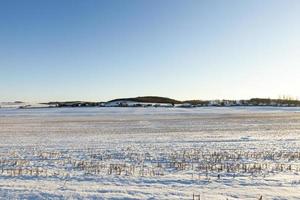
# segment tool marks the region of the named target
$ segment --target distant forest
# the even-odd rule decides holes
[[[182,104],[189,105],[195,107],[195,106],[199,107],[204,106],[300,106],[300,101],[296,99],[288,98],[275,99],[265,98],[253,98],[249,100],[191,100],[181,101],[165,97],[153,96],[141,96],[143,97],[126,98],[122,98],[116,99],[106,102],[95,102],[77,101],[59,102],[55,102],[43,103],[50,105],[55,105],[58,107],[70,107],[101,106],[105,106],[110,103],[117,102],[134,102],[148,104],[168,104],[175,105]],[[124,107],[124,104],[120,105],[120,106]],[[136,104],[137,106],[140,104]]]

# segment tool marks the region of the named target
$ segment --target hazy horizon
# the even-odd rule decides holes
[[[264,1],[254,0],[236,1],[232,0],[224,1],[219,0],[207,1],[186,0],[144,1],[135,0],[127,1],[118,0],[108,1],[80,0],[48,1],[29,0],[25,1],[0,1],[0,24],[1,28],[0,41],[0,102],[15,101],[40,102],[78,100],[89,101],[107,101],[115,98],[145,96],[162,96],[180,100],[199,99],[248,99],[254,97],[277,98],[281,95],[288,95],[296,98],[300,98],[300,51],[300,24],[300,0],[268,0]]]

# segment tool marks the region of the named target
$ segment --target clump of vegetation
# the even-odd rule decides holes
[[[222,177],[229,177],[236,178],[240,176],[258,177],[259,176],[264,177],[269,174],[288,172],[300,172],[300,152],[286,151],[250,151],[236,150],[210,151],[209,149],[193,148],[161,152],[153,146],[153,151],[144,152],[132,147],[126,147],[118,150],[92,149],[47,150],[39,149],[31,149],[27,151],[23,149],[11,151],[1,155],[0,162],[0,175],[15,177],[19,176],[42,177],[57,177],[64,178],[71,175],[98,176],[131,176],[152,177],[163,176],[167,174],[178,173],[185,173],[190,174],[192,180],[200,180],[209,181],[222,179]]]
[[[196,106],[205,106],[209,105],[209,101],[199,100],[186,100],[188,101],[184,101],[181,103],[186,103]]]
[[[254,105],[269,105],[274,106],[278,105],[291,106],[300,106],[300,101],[296,99],[285,98],[279,99],[260,98],[254,98],[249,100],[249,104]]]

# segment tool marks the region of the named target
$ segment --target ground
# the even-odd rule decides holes
[[[0,109],[0,199],[160,199],[198,199],[199,195],[202,199],[259,199],[262,195],[263,199],[300,199],[300,108],[242,107],[232,108],[79,108],[60,108],[20,110],[12,109]]]

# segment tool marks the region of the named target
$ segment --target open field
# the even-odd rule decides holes
[[[139,199],[194,199],[198,199],[199,194],[202,199],[259,199],[262,195],[264,199],[300,199],[300,108],[242,107],[225,108],[197,108],[191,109],[169,108],[63,108],[19,110],[13,109],[0,109],[0,199]]]

